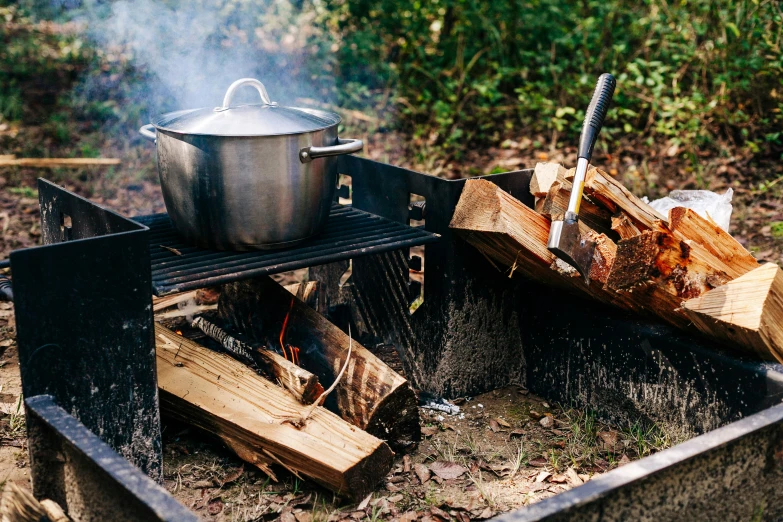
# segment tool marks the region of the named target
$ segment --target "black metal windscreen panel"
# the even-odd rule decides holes
[[[207,250],[187,244],[178,237],[167,214],[137,217],[133,220],[150,228],[150,248],[153,292],[159,296],[225,283],[252,277],[277,273],[375,254],[436,242],[440,236],[417,227],[413,227],[344,205],[335,204],[323,232],[311,240],[287,249],[244,252]]]

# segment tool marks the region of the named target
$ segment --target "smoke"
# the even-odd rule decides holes
[[[317,22],[317,4],[298,7],[287,1],[215,0],[122,0],[109,3],[85,3],[75,18],[86,23],[89,37],[110,57],[120,54],[128,57],[141,83],[135,94],[151,116],[167,110],[219,106],[227,88],[234,80],[244,77],[256,77],[265,84],[272,100],[284,104],[295,104],[297,98],[308,98],[327,103],[334,100],[334,84],[330,72],[334,65],[329,51],[332,46],[331,37]],[[257,103],[258,97],[253,89],[238,93],[238,102]]]

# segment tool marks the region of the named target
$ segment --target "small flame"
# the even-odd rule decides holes
[[[293,362],[295,362],[294,357],[294,347],[288,346],[291,351],[291,359],[289,359],[288,354],[286,350],[286,345],[284,342],[284,337],[287,326],[288,320],[294,304],[295,297],[293,297],[287,313],[284,319],[282,327],[279,338],[280,343],[283,353],[284,358]]]
[[[175,331],[176,334],[181,336],[183,335],[182,331],[178,329],[178,330]]]

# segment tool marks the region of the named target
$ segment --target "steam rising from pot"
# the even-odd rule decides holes
[[[310,98],[322,102],[333,102],[334,84],[329,73],[333,65],[329,50],[332,46],[329,35],[316,24],[318,3],[301,10],[287,1],[213,0],[182,0],[165,2],[158,0],[122,0],[110,3],[88,2],[83,4],[75,17],[87,23],[89,34],[106,53],[123,53],[145,79],[143,89],[136,95],[151,114],[175,109],[218,106],[228,86],[240,77],[257,77],[265,84],[273,101],[292,105],[297,97]],[[249,89],[238,94],[238,102],[257,103],[257,93]]]

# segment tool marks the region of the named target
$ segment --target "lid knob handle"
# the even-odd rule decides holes
[[[257,90],[261,98],[263,104],[268,105],[275,105],[277,104],[271,101],[264,85],[259,80],[252,78],[242,78],[232,83],[227,90],[221,107],[216,108],[216,110],[221,111],[229,109],[231,106],[231,101],[236,91],[243,86],[252,86]]]

